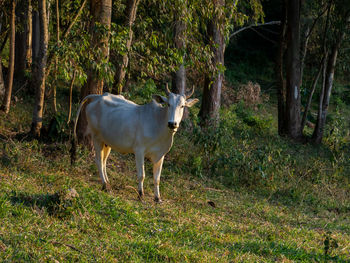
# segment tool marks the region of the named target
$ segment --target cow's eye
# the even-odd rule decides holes
[[[184,108],[185,106],[186,105],[182,105],[181,108]]]

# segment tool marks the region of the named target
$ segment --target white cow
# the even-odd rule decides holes
[[[82,101],[78,110],[74,128],[74,137],[76,137],[76,129],[77,123],[82,106],[89,98],[91,101],[86,107],[86,115],[88,123],[88,133],[91,135],[95,151],[95,159],[104,188],[109,187],[109,182],[106,171],[106,162],[112,148],[120,153],[134,153],[135,155],[138,180],[138,190],[141,198],[143,195],[143,182],[145,177],[144,166],[144,159],[145,157],[151,160],[153,164],[154,187],[155,201],[161,202],[159,190],[160,175],[165,154],[170,150],[173,142],[173,137],[178,128],[183,116],[184,107],[192,107],[199,99],[188,99],[193,93],[193,89],[190,95],[182,95],[171,93],[166,86],[166,91],[167,97],[157,95],[153,95],[153,101],[145,105],[138,105],[120,95],[114,95],[107,93],[100,95],[88,95]]]

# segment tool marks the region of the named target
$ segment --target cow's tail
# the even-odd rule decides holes
[[[76,156],[77,142],[76,129],[77,125],[81,110],[83,106],[89,98],[90,99],[91,99],[99,97],[102,95],[92,94],[85,97],[80,104],[80,105],[77,112],[75,122],[74,121],[73,135],[71,141],[71,151],[70,149],[71,165],[73,165],[74,164],[76,160]]]

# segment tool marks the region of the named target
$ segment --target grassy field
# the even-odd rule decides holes
[[[238,109],[232,109],[223,115],[224,123],[232,123],[227,129],[211,136],[220,136],[220,145],[211,145],[209,139],[197,134],[195,128],[183,126],[176,136],[173,148],[166,158],[161,179],[160,189],[164,202],[160,204],[153,203],[153,189],[150,163],[146,163],[145,197],[143,202],[139,201],[135,190],[137,183],[133,156],[113,153],[108,162],[108,171],[113,190],[109,193],[102,191],[93,156],[88,150],[80,149],[76,166],[70,166],[68,141],[49,143],[26,138],[31,117],[31,105],[20,101],[7,116],[0,114],[0,257],[2,262],[350,262],[350,205],[349,160],[347,153],[335,147],[329,138],[321,148],[310,145],[294,145],[276,135],[274,118],[263,119],[254,115],[245,115]],[[267,107],[257,111],[267,116],[271,109]],[[79,196],[69,197],[71,189],[75,189]]]

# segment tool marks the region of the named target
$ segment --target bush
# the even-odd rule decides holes
[[[267,171],[273,165],[266,155],[269,150],[265,145],[259,146],[254,143],[248,143],[255,138],[257,134],[263,134],[270,131],[271,123],[271,118],[262,118],[254,114],[253,110],[248,110],[244,108],[244,103],[239,104],[231,107],[231,111],[222,112],[221,120],[217,127],[213,126],[209,126],[203,130],[195,124],[191,139],[198,150],[190,159],[193,168],[192,172],[197,175],[202,176],[206,175],[212,177],[216,177],[223,183],[230,186],[239,184],[249,186],[258,185],[268,178]]]

